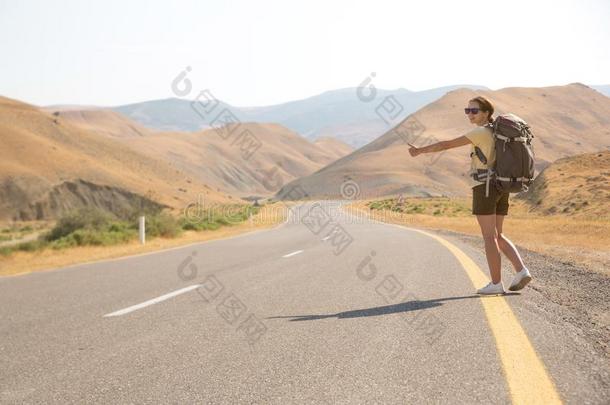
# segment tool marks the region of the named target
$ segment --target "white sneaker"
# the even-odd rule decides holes
[[[528,269],[525,266],[521,271],[517,272],[515,276],[510,285],[509,290],[512,291],[517,291],[523,289],[532,279]]]
[[[501,281],[497,284],[493,284],[491,281],[489,284],[482,288],[477,290],[478,295],[479,294],[486,295],[490,295],[505,294],[505,290]]]

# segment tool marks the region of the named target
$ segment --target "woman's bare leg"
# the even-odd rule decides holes
[[[492,281],[495,285],[501,281],[501,257],[498,242],[498,238],[496,228],[496,217],[495,213],[490,215],[476,215],[478,223],[479,223],[484,241],[486,255]]]
[[[496,229],[498,237],[498,245],[500,249],[506,256],[510,261],[517,272],[521,271],[523,269],[524,265],[523,261],[518,251],[514,245],[507,237],[503,235],[502,230],[503,223],[505,215],[496,215]]]

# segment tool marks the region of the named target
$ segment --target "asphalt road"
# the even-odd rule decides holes
[[[517,403],[528,402],[608,403],[608,392],[596,379],[598,364],[576,331],[561,326],[550,313],[528,303],[528,288],[520,294],[482,298],[474,295],[476,278],[488,272],[483,253],[445,236],[452,249],[431,236],[409,229],[356,218],[341,208],[342,201],[316,206],[312,201],[295,208],[288,221],[276,228],[159,252],[0,279],[0,403]],[[504,273],[506,285],[511,275]]]

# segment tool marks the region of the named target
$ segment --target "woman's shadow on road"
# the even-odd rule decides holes
[[[477,295],[440,298],[420,301],[421,300],[413,300],[401,303],[376,307],[346,311],[332,314],[289,315],[285,316],[276,316],[268,317],[265,319],[291,318],[290,321],[306,321],[331,318],[343,319],[385,315],[415,311],[432,308],[443,305],[443,302],[467,299],[488,299],[492,297]],[[505,297],[507,296],[520,295],[519,293],[510,292],[503,295]]]

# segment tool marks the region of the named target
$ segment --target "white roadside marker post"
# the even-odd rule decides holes
[[[144,245],[145,243],[145,216],[140,216],[139,219],[139,239],[141,244]]]

